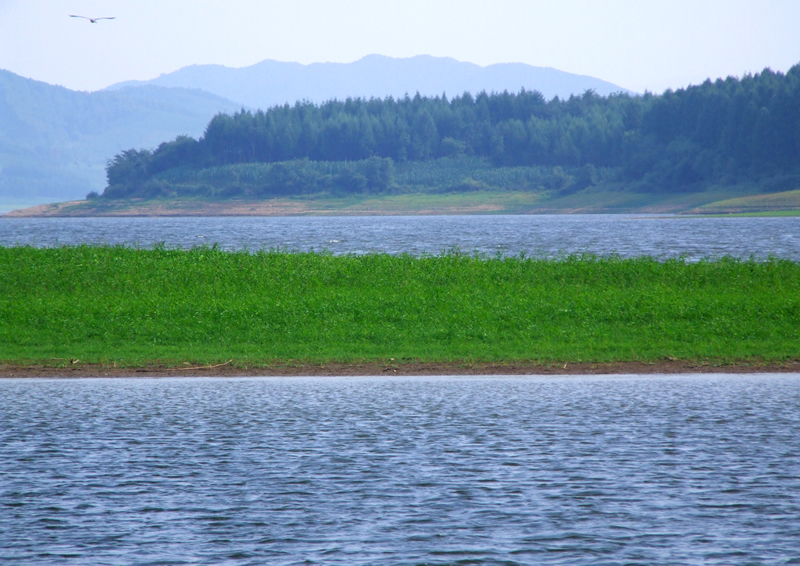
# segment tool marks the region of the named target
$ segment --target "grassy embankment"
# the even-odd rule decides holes
[[[714,207],[717,201],[729,201],[741,188],[720,188],[696,194],[672,195],[650,195],[626,191],[616,186],[605,185],[562,196],[547,192],[507,190],[479,190],[470,192],[430,193],[421,192],[385,195],[359,195],[343,196],[315,195],[262,199],[231,198],[227,199],[209,199],[204,197],[137,199],[99,199],[53,204],[12,212],[8,216],[229,216],[354,215],[490,214],[629,213],[684,213],[703,216],[800,216],[800,205],[787,204],[785,209],[765,209],[758,205],[732,210]]]
[[[705,204],[691,211],[693,213],[712,215],[761,216],[800,216],[800,189],[796,190],[765,194],[735,197]]]
[[[158,249],[141,250],[119,247],[67,247],[54,249],[0,248],[0,362],[58,364],[73,358],[86,362],[126,365],[234,362],[248,366],[288,361],[416,360],[421,361],[536,361],[541,362],[655,360],[664,358],[774,361],[800,357],[800,265],[794,262],[717,260],[698,262],[577,258],[554,260],[511,258],[478,258],[455,254],[421,258],[383,255],[349,256],[281,252],[231,253],[204,247],[187,251]]]

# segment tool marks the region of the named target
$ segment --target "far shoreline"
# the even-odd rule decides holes
[[[644,197],[638,194],[597,189],[556,198],[540,193],[519,190],[448,193],[411,193],[339,197],[325,196],[296,198],[284,197],[251,200],[238,198],[213,200],[199,198],[115,199],[98,198],[37,205],[13,210],[0,214],[0,218],[93,217],[261,217],[324,216],[402,216],[461,215],[627,214],[674,215],[687,217],[800,216],[800,190],[730,199],[731,190],[678,196]]]

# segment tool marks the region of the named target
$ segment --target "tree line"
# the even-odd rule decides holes
[[[322,104],[299,102],[252,112],[247,110],[213,117],[200,140],[181,136],[152,150],[126,150],[108,162],[106,196],[132,196],[148,182],[173,169],[199,169],[249,163],[272,163],[308,160],[315,162],[366,162],[365,169],[382,168],[382,176],[373,173],[368,185],[386,188],[390,182],[391,163],[465,156],[488,159],[496,167],[540,166],[618,168],[620,178],[639,191],[697,191],[711,183],[734,183],[744,179],[774,178],[778,189],[800,182],[800,64],[784,74],[767,69],[756,74],[713,81],[661,94],[598,96],[592,91],[565,99],[546,100],[538,91],[467,94],[456,96],[385,98],[333,100]],[[362,178],[354,186],[365,186]]]

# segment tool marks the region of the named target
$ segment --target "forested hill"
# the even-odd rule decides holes
[[[150,196],[185,193],[218,194],[213,179],[225,179],[227,193],[260,196],[306,192],[328,188],[344,191],[385,191],[393,188],[393,165],[455,157],[487,160],[493,167],[561,168],[582,171],[582,188],[596,181],[598,169],[635,190],[665,192],[702,190],[710,184],[731,184],[750,180],[777,190],[800,187],[800,64],[783,74],[765,70],[758,74],[716,81],[662,94],[637,96],[614,94],[603,98],[591,91],[565,99],[547,100],[537,91],[434,97],[335,100],[319,105],[300,102],[253,113],[220,114],[211,120],[200,140],[184,137],[162,144],[155,150],[128,150],[109,161],[107,197]],[[248,180],[232,184],[232,165],[283,162],[280,167],[248,168]],[[313,163],[353,162],[348,165],[321,167]],[[206,171],[202,188],[198,183],[198,171]]]

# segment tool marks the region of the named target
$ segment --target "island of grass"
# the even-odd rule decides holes
[[[269,371],[275,368],[339,367],[401,370],[428,366],[433,373],[454,368],[491,367],[496,374],[511,366],[527,371],[578,364],[660,363],[666,360],[687,364],[790,364],[800,362],[800,263],[774,259],[766,261],[723,259],[704,261],[570,257],[553,259],[514,257],[479,257],[453,253],[424,257],[379,254],[335,256],[321,253],[229,252],[207,247],[188,250],[82,246],[39,249],[28,247],[0,248],[0,363],[6,376],[28,368],[100,368],[160,368],[166,372],[225,364],[229,371]]]

